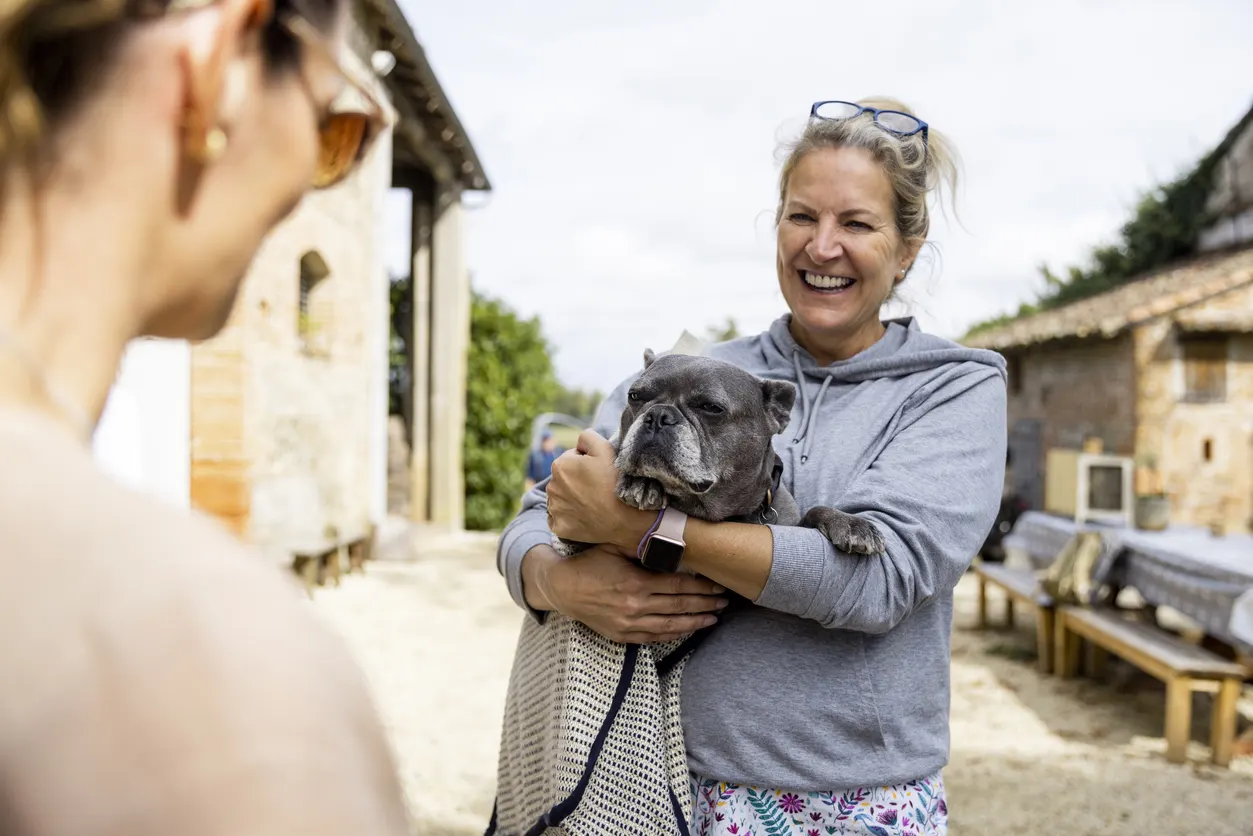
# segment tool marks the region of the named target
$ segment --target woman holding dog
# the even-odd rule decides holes
[[[555,462],[551,481],[534,489],[500,541],[499,562],[514,599],[535,618],[557,610],[613,640],[637,644],[671,640],[720,620],[688,662],[682,679],[682,719],[692,783],[695,834],[759,833],[765,821],[789,821],[795,833],[945,834],[947,810],[941,773],[949,752],[949,648],[954,589],[997,513],[1005,456],[1005,371],[1001,358],[922,333],[912,318],[883,322],[879,311],[909,274],[930,229],[929,199],[957,181],[954,158],[944,137],[896,101],[819,102],[782,168],[777,212],[777,278],[789,310],[764,333],[713,346],[708,353],[766,379],[791,381],[799,390],[787,429],[773,441],[784,466],[782,481],[803,511],[824,504],[872,522],[886,544],[885,552],[868,556],[840,552],[818,531],[799,527],[687,521],[678,537],[687,573],[657,574],[640,567],[636,555],[658,516],[629,507],[615,497],[617,473],[607,437],[616,429],[631,380],[611,393],[578,448]],[[549,547],[551,534],[602,545],[564,560]],[[727,589],[753,603],[724,611]]]

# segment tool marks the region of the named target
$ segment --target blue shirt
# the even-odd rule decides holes
[[[564,451],[556,446],[552,451],[545,451],[541,449],[533,449],[528,456],[526,477],[538,483],[551,475],[552,462]]]

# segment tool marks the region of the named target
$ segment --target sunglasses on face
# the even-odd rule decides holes
[[[928,139],[928,124],[914,116],[900,111],[878,109],[859,105],[855,103],[843,101],[822,101],[814,103],[811,109],[811,118],[836,121],[851,119],[866,113],[870,113],[876,125],[888,132],[900,137],[906,137],[921,133],[925,145]]]
[[[343,181],[358,167],[389,122],[384,108],[374,93],[347,68],[319,32],[303,18],[295,14],[286,14],[280,18],[280,24],[316,59],[328,63],[342,79],[346,89],[337,97],[319,123],[319,147],[318,160],[312,184],[313,189],[327,189]]]

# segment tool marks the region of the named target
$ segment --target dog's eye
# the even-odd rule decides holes
[[[637,402],[641,400],[641,397],[639,393],[634,391],[628,392],[628,400],[632,402]]]
[[[724,410],[716,404],[706,402],[697,407],[701,410],[710,414],[721,414]]]

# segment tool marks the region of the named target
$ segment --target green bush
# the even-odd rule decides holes
[[[555,375],[549,348],[537,318],[523,319],[501,301],[474,293],[472,298],[470,343],[467,372],[467,416],[464,452],[465,498],[465,525],[472,530],[500,530],[517,511],[523,490],[525,461],[529,445],[532,420],[555,402],[561,390]]]

